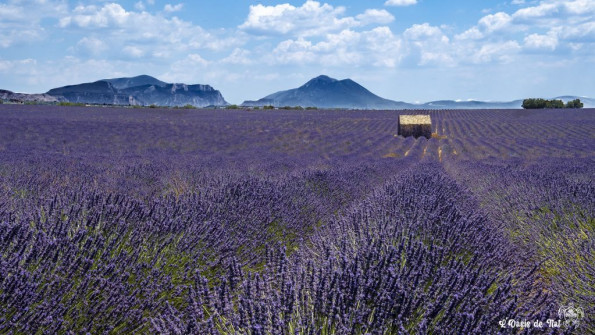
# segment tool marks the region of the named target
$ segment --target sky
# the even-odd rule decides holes
[[[245,100],[255,100],[278,91],[298,87],[314,77],[323,74],[339,79],[351,78],[381,97],[405,102],[425,102],[439,99],[502,101],[531,97],[551,98],[562,95],[595,96],[595,0],[449,0],[285,1],[207,0],[181,1],[138,0],[131,1],[0,0],[0,88],[22,93],[41,93],[55,87],[112,78],[147,74],[167,82],[210,85],[219,90],[228,102],[238,104]]]

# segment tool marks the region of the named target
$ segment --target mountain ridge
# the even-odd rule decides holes
[[[63,102],[120,105],[140,105],[177,106],[192,105],[197,107],[218,106],[225,106],[229,105],[220,92],[209,85],[199,84],[189,85],[181,83],[167,83],[148,75],[97,80],[93,82],[70,85],[54,88],[45,93],[37,94],[17,93],[7,90],[0,90],[0,100],[10,102],[56,103]],[[325,75],[319,75],[297,88],[276,92],[257,100],[246,100],[240,105],[244,107],[260,107],[270,105],[278,107],[291,106],[356,109],[426,109],[430,110],[441,109],[521,109],[522,99],[496,102],[472,100],[465,101],[453,100],[439,100],[422,103],[410,103],[386,99],[374,94],[358,83],[349,78],[338,80]],[[568,95],[553,97],[565,102],[579,98],[583,102],[585,108],[595,108],[595,98]]]
[[[76,103],[107,104],[120,105],[140,105],[145,106],[154,105],[171,107],[189,105],[197,107],[216,106],[224,106],[228,104],[219,91],[208,85],[197,84],[191,85],[176,83],[167,83],[147,75],[141,75],[134,77],[128,77],[98,80],[94,82],[63,86],[49,90],[46,94],[65,101]]]

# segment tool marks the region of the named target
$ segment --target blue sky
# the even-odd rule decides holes
[[[29,93],[43,92],[55,87],[107,78],[148,74],[165,81],[213,85],[231,104],[258,98],[277,91],[296,87],[322,73],[338,79],[351,78],[382,97],[409,102],[422,102],[441,99],[509,100],[527,97],[551,97],[568,94],[595,97],[595,0],[542,0],[475,1],[469,0],[287,1],[204,0],[183,2],[151,0],[125,1],[0,0],[0,88]]]

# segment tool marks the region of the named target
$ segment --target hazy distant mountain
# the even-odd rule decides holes
[[[521,108],[522,100],[517,100],[506,102],[488,102],[471,100],[467,101],[439,100],[417,105],[415,108],[428,109],[517,109]]]
[[[429,109],[518,109],[522,108],[523,99],[501,102],[477,101],[472,100],[466,101],[460,101],[446,100],[434,101],[416,105],[416,108]],[[559,96],[552,99],[559,99],[566,103],[571,100],[580,99],[583,103],[585,108],[595,108],[595,99],[585,97],[571,96]]]
[[[554,98],[564,101],[565,103],[571,100],[580,99],[580,101],[584,104],[584,108],[595,108],[595,99],[586,97],[572,96],[561,96]]]
[[[278,107],[287,106],[299,106],[306,107],[331,108],[370,109],[395,109],[412,108],[413,105],[402,102],[394,101],[382,98],[372,93],[362,86],[350,79],[339,80],[331,78],[327,76],[322,75],[312,79],[299,88],[282,91],[269,95],[256,101],[246,101],[241,105],[246,106],[261,106],[270,105]]]
[[[126,105],[140,105],[177,106],[192,105],[198,107],[228,105],[220,92],[207,85],[169,84],[147,75],[142,75],[137,77],[127,78],[120,78],[100,80],[92,83],[86,83],[55,88],[46,93],[52,96],[71,102],[80,103]]]

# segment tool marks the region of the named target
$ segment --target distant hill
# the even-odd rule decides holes
[[[521,108],[522,100],[517,100],[506,102],[488,102],[471,100],[467,101],[441,100],[424,103],[418,105],[414,108],[429,109],[517,109]]]
[[[125,105],[140,105],[177,106],[192,105],[197,107],[214,106],[224,106],[228,104],[219,91],[208,85],[169,84],[147,75],[136,76],[138,77],[106,79],[94,82],[72,85],[52,89],[46,93],[58,99],[70,102],[79,103]]]
[[[338,80],[322,75],[312,79],[298,88],[277,92],[255,101],[244,101],[241,106],[261,106],[270,105],[278,107],[287,106],[298,106],[307,107],[330,108],[369,109],[396,109],[411,108],[413,105],[402,102],[393,101],[379,97],[351,79]]]
[[[0,89],[0,101],[17,102],[27,102],[50,103],[55,103],[59,101],[56,97],[46,94],[34,94],[16,93],[8,90],[4,90]]]

